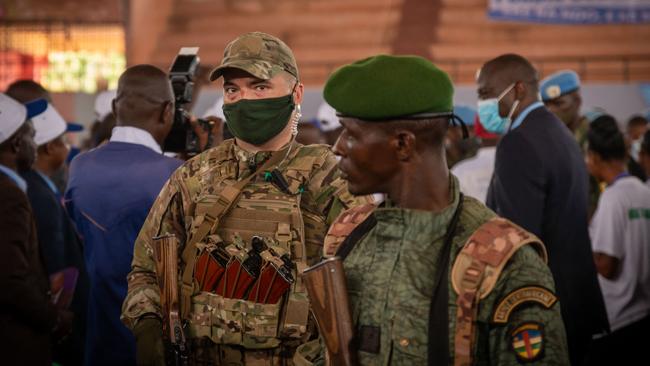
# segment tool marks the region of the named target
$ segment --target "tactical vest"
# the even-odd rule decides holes
[[[231,249],[235,245],[250,251],[252,238],[258,235],[276,253],[289,255],[294,264],[292,274],[295,282],[276,304],[266,304],[242,299],[228,298],[212,292],[198,291],[195,279],[187,318],[189,338],[207,337],[217,344],[238,345],[253,349],[275,348],[284,342],[293,340],[299,343],[308,337],[309,300],[299,274],[307,267],[305,240],[305,226],[301,205],[302,194],[315,170],[322,166],[327,156],[324,152],[304,153],[306,149],[324,149],[318,146],[302,146],[294,145],[299,157],[294,154],[278,168],[288,184],[288,189],[284,192],[271,182],[264,179],[264,175],[260,174],[247,183],[224,216],[216,219],[217,223],[206,237],[196,243],[196,256],[217,245]],[[235,184],[236,164],[228,153],[230,149],[223,149],[223,154],[209,163],[220,167],[219,175],[196,201],[194,228],[207,218],[207,213],[220,199],[218,193]]]
[[[454,366],[468,366],[472,364],[475,351],[477,310],[480,300],[486,298],[494,288],[501,273],[510,258],[521,248],[526,245],[532,245],[543,260],[547,262],[546,250],[540,239],[505,218],[496,217],[482,224],[468,239],[454,261],[450,274],[451,283],[457,295],[456,325],[454,335]],[[333,222],[326,236],[322,255],[326,258],[336,255],[345,257],[352,249],[352,245],[374,226],[372,214],[376,206],[370,204],[353,208],[344,212]],[[305,357],[300,350],[294,359],[306,365]]]

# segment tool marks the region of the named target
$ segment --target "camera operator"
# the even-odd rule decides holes
[[[120,321],[121,302],[127,291],[127,275],[130,269],[134,242],[151,206],[165,182],[182,162],[162,154],[161,146],[170,132],[175,112],[175,101],[170,81],[166,73],[152,65],[137,65],[126,70],[119,79],[117,94],[112,104],[117,123],[109,142],[78,156],[72,161],[68,186],[65,196],[69,212],[85,240],[85,258],[91,283],[88,310],[86,365],[135,365],[135,341],[133,335]]]
[[[179,158],[186,160],[199,153],[217,145],[223,141],[223,120],[216,116],[209,116],[205,118],[197,118],[189,113],[193,108],[200,90],[205,84],[205,76],[198,55],[198,47],[183,47],[175,59],[170,69],[169,76],[171,82],[175,103],[173,122],[170,132],[162,145],[165,153],[176,153]]]

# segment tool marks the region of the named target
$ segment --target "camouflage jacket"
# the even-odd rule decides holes
[[[582,116],[580,120],[579,124],[574,132],[574,136],[580,147],[585,154],[587,151],[587,132],[588,134],[590,124],[588,118]]]
[[[228,244],[238,240],[248,240],[253,235],[260,235],[276,241],[281,235],[288,238],[287,249],[293,254],[293,246],[302,244],[306,265],[315,262],[320,256],[322,243],[328,223],[345,209],[365,200],[349,195],[345,182],[340,179],[335,158],[327,145],[305,146],[295,143],[284,161],[278,167],[288,184],[288,192],[282,192],[260,174],[247,184],[230,211],[208,237]],[[179,253],[182,253],[186,241],[200,224],[201,214],[215,201],[215,195],[226,183],[240,180],[248,176],[270,156],[269,152],[250,153],[238,147],[233,140],[227,140],[219,146],[189,160],[174,173],[164,187],[152,208],[135,242],[132,270],[128,276],[128,293],[123,305],[121,319],[131,330],[142,315],[149,313],[161,315],[160,292],[156,280],[155,265],[151,243],[153,237],[165,234],[175,234],[180,242]],[[279,317],[279,304],[271,307],[246,305],[244,300],[225,299],[214,294],[201,292],[192,297],[191,323],[196,322],[200,327],[190,328],[189,337],[207,336],[217,343],[248,344],[242,338],[243,328],[263,338],[262,344],[253,339],[257,348],[277,346],[280,341],[276,339],[277,325],[254,323],[261,319],[271,322],[268,318]],[[250,315],[260,311],[259,319],[244,323],[242,313]],[[285,219],[292,223],[286,225],[261,219],[265,214],[267,218],[281,222]],[[220,319],[224,313],[234,314],[235,319]],[[179,259],[179,279],[185,264]]]
[[[438,258],[446,230],[459,200],[458,183],[453,177],[453,203],[440,213],[394,208],[381,208],[374,211],[378,223],[355,246],[344,262],[353,321],[359,340],[359,359],[361,365],[427,365],[429,313]],[[477,365],[514,365],[524,361],[548,365],[568,365],[565,332],[557,301],[548,308],[533,300],[526,302],[526,295],[518,298],[524,301],[524,306],[513,306],[505,324],[494,324],[493,319],[497,309],[512,304],[512,294],[527,288],[540,288],[553,298],[554,283],[549,269],[531,246],[526,245],[516,252],[505,267],[492,292],[479,302],[473,360]],[[465,197],[456,233],[453,239],[449,272],[459,252],[470,236],[479,226],[495,216],[493,212],[472,197]],[[456,331],[457,297],[450,280],[449,287],[449,346],[452,365],[454,352],[454,336]],[[368,329],[374,329],[370,338],[377,342],[367,341]]]

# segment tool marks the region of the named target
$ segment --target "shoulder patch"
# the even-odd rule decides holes
[[[544,353],[544,332],[543,327],[540,323],[532,322],[527,322],[516,327],[510,334],[510,350],[515,353],[517,360],[521,363],[528,363],[542,358]]]
[[[495,310],[491,321],[496,324],[506,324],[513,310],[522,304],[531,302],[540,304],[546,308],[549,308],[557,302],[557,298],[552,291],[540,286],[526,286],[513,291],[504,297],[498,304]]]
[[[465,289],[478,289],[478,296],[482,299],[488,296],[495,286],[499,276],[504,267],[517,250],[525,245],[532,245],[538,252],[545,262],[547,257],[544,246],[536,236],[504,218],[495,217],[479,227],[467,241],[463,248],[456,258],[452,268],[451,279],[454,290],[458,295]]]

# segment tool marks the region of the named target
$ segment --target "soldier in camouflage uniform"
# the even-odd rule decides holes
[[[319,258],[327,225],[343,210],[368,201],[349,194],[337,168],[334,155],[327,145],[300,145],[294,141],[303,89],[292,52],[281,40],[267,34],[256,32],[242,35],[228,45],[221,65],[212,72],[211,80],[224,77],[224,111],[230,130],[236,137],[191,159],[175,172],[166,184],[154,204],[136,241],[127,297],[123,304],[122,320],[136,335],[138,364],[163,364],[160,293],[156,279],[151,238],[164,234],[174,234],[179,240],[182,257],[179,261],[180,309],[190,352],[190,365],[272,365],[289,363],[296,347],[308,339],[313,329],[308,318],[309,303],[298,273]],[[195,272],[202,254],[221,248],[231,255],[229,265],[237,258],[251,258],[251,240],[258,235],[270,249],[261,254],[265,264],[276,263],[284,253],[289,259],[291,286],[277,302],[252,301],[250,287],[241,287],[243,295],[217,294],[217,288],[206,291]],[[207,227],[204,234],[197,234]]]
[[[452,112],[453,87],[448,76],[425,59],[412,56],[376,56],[340,68],[327,81],[324,91],[325,100],[339,112],[344,129],[333,151],[341,156],[340,167],[353,194],[387,193],[387,202],[373,211],[363,207],[353,208],[343,213],[330,228],[325,243],[325,255],[343,256],[358,358],[360,365],[471,365],[514,365],[520,363],[567,365],[568,361],[564,328],[544,247],[534,235],[497,216],[479,201],[461,194],[457,179],[449,173],[445,160],[443,140]],[[320,363],[322,358],[313,342],[300,348],[295,361]]]

